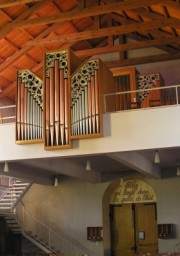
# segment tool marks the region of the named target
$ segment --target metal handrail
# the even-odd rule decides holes
[[[19,222],[22,227],[24,232],[35,238],[41,242],[41,244],[46,245],[46,249],[47,248],[55,253],[64,253],[70,255],[77,256],[81,255],[88,256],[92,255],[90,251],[68,237],[64,234],[59,234],[54,230],[50,227],[35,217],[26,210],[24,205],[22,201],[17,205],[15,209],[15,213]]]
[[[8,191],[10,191],[13,188],[14,185],[14,182],[15,180],[11,178],[12,179],[12,182],[9,187],[6,187],[6,189],[4,190],[4,192],[0,195],[0,200],[2,200],[3,197],[7,194]],[[12,196],[11,197],[12,198]],[[12,201],[12,200],[11,201]],[[12,203],[12,202],[11,202]],[[11,206],[12,207],[12,206]]]
[[[146,92],[157,90],[164,89],[179,88],[178,87],[180,88],[180,85],[172,85],[170,86],[165,86],[150,88],[146,89],[142,89],[127,91],[119,92],[104,94],[104,97],[117,94],[117,95],[120,94],[125,94],[132,93],[143,92],[147,91]]]
[[[110,113],[107,110],[107,97],[112,96],[133,94],[140,95],[140,93],[149,93],[153,91],[161,90],[161,91],[170,89],[174,89],[175,90],[174,97],[176,99],[175,104],[170,104],[173,105],[179,105],[179,101],[178,97],[180,93],[180,85],[172,85],[170,86],[166,86],[156,87],[145,89],[141,89],[129,91],[118,92],[108,93],[103,95],[104,101],[104,113]],[[111,111],[114,112],[118,112],[116,111]],[[178,94],[178,90],[179,88],[179,92]],[[162,106],[164,106],[163,104]],[[120,111],[119,109],[118,111]]]

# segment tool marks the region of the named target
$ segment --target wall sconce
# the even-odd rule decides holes
[[[91,164],[90,160],[87,160],[86,167],[86,171],[91,171]]]
[[[8,162],[5,162],[4,167],[4,172],[9,172],[9,167]]]
[[[178,160],[177,164],[176,175],[179,176],[180,176],[180,161]]]
[[[156,164],[160,163],[160,158],[158,150],[156,150],[155,153],[154,163],[158,163]]]

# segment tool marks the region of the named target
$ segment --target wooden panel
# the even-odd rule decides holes
[[[138,89],[136,88],[137,78],[138,71],[134,68],[126,68],[122,69],[118,69],[112,70],[113,75],[114,79],[114,92],[119,93],[117,92],[128,92],[133,91],[130,93],[121,94],[117,94],[115,97],[115,108],[113,111],[125,110],[129,109],[133,109],[139,107],[137,96],[137,92],[132,92]],[[114,99],[111,97],[110,96],[109,101],[111,101]],[[110,112],[112,111],[111,109]]]
[[[133,222],[132,205],[130,204],[125,204],[127,205],[123,205],[115,207],[114,208],[113,214],[114,226],[113,228],[114,232],[114,240],[113,238],[114,247],[113,245],[114,256],[129,256],[134,255],[134,235]]]
[[[142,90],[145,89],[145,91],[141,91],[138,96],[141,103],[141,107],[143,108],[159,106],[162,104],[162,98],[161,96],[162,92],[160,89],[154,90],[147,90],[150,89],[157,88],[164,85],[164,82],[160,74],[158,73],[153,73],[151,74],[142,74],[138,76],[137,83],[138,89]]]
[[[149,253],[153,253],[154,255],[156,254],[158,250],[157,237],[157,229],[156,210],[156,205],[154,204],[137,204],[135,205],[136,209],[136,226],[137,224],[136,231],[137,251],[138,254]],[[144,239],[141,237],[139,232],[144,232]]]

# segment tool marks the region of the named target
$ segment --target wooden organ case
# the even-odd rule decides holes
[[[104,111],[104,107],[103,94],[108,93],[113,91],[113,78],[112,73],[105,65],[100,59],[90,59],[81,65],[79,69],[71,76],[71,139],[82,138],[99,137],[103,135],[102,115]]]
[[[70,125],[70,76],[81,62],[70,50],[66,50],[62,51],[51,52],[45,53],[44,61],[45,65],[44,76],[44,92],[43,96],[44,104],[44,146],[46,150],[56,149],[61,148],[70,148],[71,146],[70,136],[71,132]]]
[[[42,126],[43,128],[42,115],[42,80],[30,71],[28,70],[22,70],[17,72],[17,97],[16,120],[16,143],[20,144],[27,143],[35,143],[43,141]]]
[[[142,108],[152,107],[159,106],[162,104],[162,93],[160,89],[154,89],[164,85],[164,82],[162,76],[158,73],[151,73],[149,74],[142,74],[138,75],[137,80],[137,89],[142,91],[138,93],[138,99]],[[144,91],[142,90],[145,89]],[[155,90],[150,90],[153,89]]]
[[[107,109],[107,111],[111,112],[115,111],[132,109],[140,107],[139,106],[137,97],[137,93],[134,91],[138,89],[136,88],[138,71],[134,68],[119,68],[121,69],[116,69],[112,70],[114,81],[114,91],[116,94],[113,100],[113,96],[108,97],[108,101],[114,101],[114,104],[113,109]]]

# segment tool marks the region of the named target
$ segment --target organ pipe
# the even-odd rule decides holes
[[[42,80],[34,74],[28,70],[21,70],[23,71],[18,71],[17,76],[17,94],[16,127],[16,143],[29,143],[42,142],[42,115],[40,114],[42,111]]]

